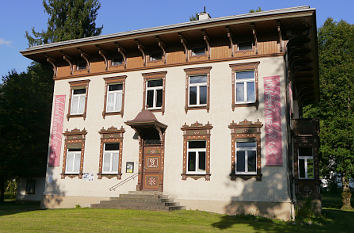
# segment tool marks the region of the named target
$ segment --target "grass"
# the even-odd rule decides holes
[[[0,205],[0,232],[112,232],[280,232],[285,233],[298,232],[351,232],[354,228],[354,211],[343,211],[336,208],[335,204],[337,200],[335,196],[329,195],[323,198],[324,202],[329,207],[324,207],[322,216],[313,220],[313,225],[286,222],[251,216],[229,216],[199,211],[180,211],[170,212],[104,209],[95,209],[83,208],[69,209],[39,210],[39,203],[29,203],[21,204],[13,202],[6,202]]]

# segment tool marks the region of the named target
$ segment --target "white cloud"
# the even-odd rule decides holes
[[[0,38],[0,45],[10,45],[11,43],[11,41],[8,41],[4,39]]]

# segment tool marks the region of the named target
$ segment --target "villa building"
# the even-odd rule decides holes
[[[316,10],[308,7],[294,7],[211,19],[207,13],[199,13],[199,20],[171,25],[46,44],[32,47],[20,52],[26,57],[38,62],[49,62],[53,67],[55,80],[47,173],[45,180],[35,179],[19,185],[18,199],[41,199],[44,207],[51,208],[86,206],[133,191],[158,191],[171,197],[187,208],[230,214],[245,213],[285,219],[294,219],[294,206],[303,198],[309,196],[319,201],[318,148],[319,144],[317,120],[303,119],[301,109],[304,104],[316,102],[319,98]]]

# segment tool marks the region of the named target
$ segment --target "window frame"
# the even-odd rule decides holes
[[[205,152],[205,155],[206,155],[207,152],[206,145],[207,147],[207,143],[206,140],[188,140],[187,143],[187,167],[186,174],[189,175],[195,175],[193,174],[200,175],[205,175],[206,173],[206,168],[204,171],[200,171],[199,166],[199,152]],[[195,168],[196,166],[196,171],[190,171],[188,170],[189,164],[189,153],[191,152],[195,152],[196,154],[196,161]],[[189,148],[189,143],[193,141],[205,141],[205,148]],[[205,157],[205,161],[206,160],[206,156]],[[205,162],[206,165],[206,161]]]
[[[79,154],[80,158],[79,166],[80,168],[81,156],[81,149],[78,151],[76,152],[72,151],[74,152],[69,151],[70,149],[69,147],[67,150],[66,159],[65,174],[67,174],[71,175],[71,174],[75,175],[80,173],[80,169],[77,171],[68,171],[68,159],[69,155],[73,154],[74,155],[73,164],[73,169],[75,166],[76,156],[78,156]]]
[[[163,115],[165,111],[165,95],[166,77],[167,71],[162,71],[158,72],[142,73],[143,79],[144,90],[143,93],[143,105],[142,109],[151,111],[156,112],[161,112]],[[149,89],[154,91],[154,100],[157,99],[155,93],[157,93],[156,89],[162,89],[162,103],[161,107],[157,107],[149,108],[147,106],[147,94]],[[160,78],[162,81],[162,88],[151,87],[147,87],[149,81],[155,80],[159,80]],[[156,105],[156,100],[152,102]]]
[[[213,68],[210,66],[208,67],[204,67],[192,68],[184,69],[185,73],[186,73],[185,98],[185,110],[186,114],[189,110],[200,109],[206,109],[208,113],[209,112],[210,106],[210,70]],[[197,76],[203,76],[205,75],[207,79],[206,83],[207,85],[207,97],[206,104],[198,105],[190,105],[190,86],[191,88],[190,81],[190,77]],[[197,102],[199,102],[198,97],[198,93],[197,96]],[[191,85],[194,86],[202,86],[200,85]],[[196,92],[199,93],[199,91]]]
[[[298,171],[298,179],[305,180],[314,180],[315,178],[315,165],[314,154],[314,150],[312,147],[308,146],[299,146],[297,149],[297,153]],[[309,158],[310,159],[312,159],[313,165],[313,177],[311,178],[308,177],[308,171],[307,166]],[[303,156],[300,155],[300,148],[311,148],[312,155],[311,156],[307,155]],[[305,177],[300,177],[300,159],[303,159],[304,161]]]
[[[121,115],[122,118],[124,114],[125,87],[125,80],[127,76],[125,75],[121,75],[123,76],[120,76],[104,78],[105,84],[104,106],[104,108],[102,114],[103,118],[105,119],[106,116],[115,115]],[[121,111],[116,111],[108,112],[107,109],[107,102],[108,94],[109,90],[108,90],[110,85],[114,85],[117,84],[122,84],[122,91],[121,89],[122,95]]]
[[[210,171],[210,138],[211,134],[210,132],[213,127],[212,125],[208,123],[204,125],[197,122],[190,125],[190,126],[186,124],[182,126],[181,130],[183,131],[183,168],[181,176],[182,176],[182,180],[186,180],[187,178],[191,178],[196,180],[200,178],[204,177],[206,181],[209,181],[211,176]],[[193,173],[188,172],[188,149],[189,145],[187,144],[191,141],[206,141],[206,150],[205,167],[206,165],[205,173]]]
[[[261,129],[263,125],[258,119],[256,122],[246,120],[236,123],[233,121],[228,126],[231,131],[231,172],[230,174],[231,180],[236,180],[236,178],[240,178],[246,180],[252,178],[256,178],[257,181],[261,181],[262,176],[261,169]],[[256,173],[240,173],[236,172],[236,160],[237,154],[236,156],[237,151],[236,142],[250,142],[256,142]]]
[[[106,174],[110,175],[119,173],[118,172],[119,166],[120,143],[116,142],[115,143],[109,142],[105,142],[103,145],[103,154],[102,167],[106,166],[105,165],[105,161],[104,157],[105,153],[109,153],[110,157],[109,164],[109,171],[104,171],[102,168],[102,174],[106,175]],[[117,162],[118,160],[117,171],[113,171],[113,159],[114,153],[117,153],[118,155]],[[106,145],[109,144],[118,144],[118,150],[106,150]]]
[[[99,163],[99,169],[97,175],[98,175],[98,179],[103,179],[101,178],[105,177],[109,179],[116,177],[117,179],[121,179],[122,164],[123,146],[123,138],[125,130],[122,126],[119,130],[113,126],[107,129],[102,128],[99,132],[101,136],[100,150]],[[103,157],[105,149],[105,147],[104,149],[106,143],[119,143],[118,171],[114,173],[107,173],[103,172]]]
[[[87,108],[89,84],[90,80],[82,80],[78,81],[75,81],[69,82],[70,88],[70,95],[68,108],[67,119],[68,121],[70,118],[79,117],[83,117],[84,121],[86,118]],[[78,90],[76,89],[85,89],[85,102],[84,111],[83,113],[71,114],[73,96],[74,90]]]
[[[85,145],[85,141],[87,132],[84,127],[82,131],[76,128],[70,131],[66,130],[63,134],[65,137],[64,151],[63,162],[61,177],[63,179],[65,179],[65,177],[69,177],[72,178],[77,177],[81,180],[83,173],[84,152]],[[66,170],[67,155],[70,148],[74,148],[82,150],[81,151],[80,164],[80,168],[78,173],[67,173]]]
[[[238,175],[256,175],[257,173],[257,143],[256,140],[252,140],[252,138],[248,138],[247,141],[248,142],[255,142],[256,144],[254,147],[247,147],[243,150],[238,147],[237,148],[237,143],[240,142],[247,142],[245,141],[240,141],[236,140],[235,151],[235,174]],[[248,169],[248,151],[255,151],[256,153],[256,170],[253,172],[249,172]],[[240,151],[245,151],[245,172],[241,172],[237,171],[237,163],[238,165],[237,156],[237,152]]]
[[[258,67],[260,63],[261,62],[250,62],[248,63],[242,63],[230,64],[229,66],[231,69],[231,74],[232,94],[232,111],[233,111],[238,107],[246,107],[255,106],[258,110],[259,102],[259,89],[258,84],[259,86],[258,79]],[[237,103],[236,100],[236,73],[239,72],[246,71],[250,71],[253,70],[254,72],[255,97],[255,101],[253,102],[245,102]],[[244,85],[244,90],[245,88],[247,89],[246,85]],[[247,94],[244,91],[244,95]]]
[[[255,77],[255,71],[253,70],[245,70],[243,71],[237,71],[236,70],[234,80],[235,78],[235,104],[239,105],[242,104],[252,104],[256,102],[256,91],[255,84],[256,86]],[[252,82],[254,87],[254,101],[245,101],[246,98],[247,100],[248,94],[248,83],[249,83]],[[244,101],[237,101],[237,85],[238,83],[242,83],[243,85],[243,97]],[[243,72],[248,72],[251,71],[253,72],[253,78],[249,78],[245,79],[237,80],[237,74]]]

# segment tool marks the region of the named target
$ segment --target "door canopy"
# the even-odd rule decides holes
[[[168,126],[158,121],[153,113],[148,110],[142,110],[134,119],[126,122],[124,122],[128,125],[133,128],[140,137],[141,138],[145,140],[162,140],[162,136],[165,131],[167,127]]]

